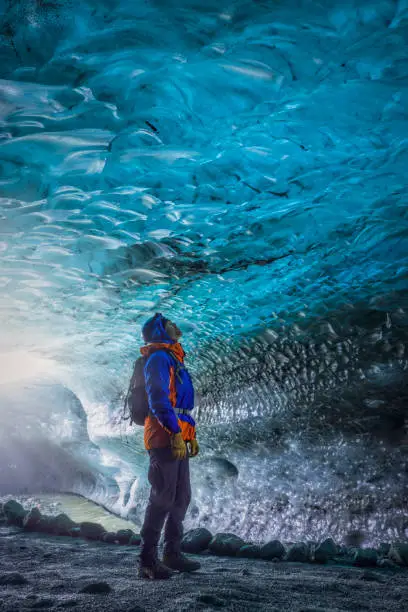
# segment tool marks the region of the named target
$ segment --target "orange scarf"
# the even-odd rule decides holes
[[[169,352],[172,352],[176,359],[182,363],[184,362],[185,353],[180,343],[176,342],[172,344],[164,343],[151,343],[145,346],[141,347],[140,351],[143,356],[146,357],[150,356],[152,353],[158,350],[165,350]]]

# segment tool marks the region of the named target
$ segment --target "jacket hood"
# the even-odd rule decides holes
[[[140,352],[144,357],[148,358],[150,355],[159,350],[165,350],[172,353],[175,358],[182,363],[184,363],[185,352],[180,343],[176,342],[170,345],[167,343],[150,343],[140,348]]]
[[[146,322],[142,329],[142,333],[145,343],[160,343],[173,344],[175,341],[170,338],[167,334],[165,330],[165,326],[167,319],[163,317],[161,313],[157,313]]]

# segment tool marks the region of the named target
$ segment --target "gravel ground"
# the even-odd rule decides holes
[[[277,563],[245,559],[217,557],[204,555],[198,557],[202,564],[201,571],[189,575],[177,574],[169,581],[146,581],[137,578],[137,565],[138,549],[58,537],[44,537],[37,534],[29,534],[10,528],[0,528],[0,611],[11,612],[32,609],[80,608],[84,611],[135,612],[149,611],[190,612],[206,610],[297,612],[326,612],[361,611],[402,612],[408,609],[408,569],[377,569],[367,570],[344,566],[322,566],[281,562]],[[99,588],[100,592],[95,594],[80,592],[85,588]],[[96,583],[103,583],[96,587],[88,586]]]

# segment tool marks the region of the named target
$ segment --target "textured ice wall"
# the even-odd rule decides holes
[[[360,460],[356,489],[374,474],[374,511],[398,482],[391,506],[380,511],[400,534],[405,526],[393,510],[406,499],[405,434],[408,225],[407,220],[407,74],[408,6],[406,1],[248,2],[149,1],[55,2],[0,1],[0,344],[3,355],[18,349],[52,361],[66,383],[78,394],[90,414],[90,427],[107,436],[113,431],[105,416],[123,391],[138,344],[141,322],[157,309],[181,321],[199,389],[202,427],[216,428],[203,435],[205,453],[233,461],[239,472],[237,489],[198,483],[197,520],[220,521],[223,507],[224,524],[248,533],[253,499],[259,515],[251,529],[254,536],[266,533],[270,520],[290,538],[309,532],[342,531],[350,524],[346,501],[334,474],[338,460],[333,449],[332,467],[325,469],[332,448],[355,460],[340,469],[339,482],[350,483]],[[332,500],[321,511],[330,518],[305,529],[307,488],[313,498]],[[283,516],[270,509],[274,490],[283,489],[293,501],[291,514]],[[388,525],[376,514],[366,513],[363,522],[373,532],[387,534]],[[294,451],[278,454],[271,447],[273,427]],[[272,474],[298,473],[298,465],[307,466],[301,480],[275,482]],[[388,456],[398,472],[377,469]],[[257,447],[267,440],[268,450],[264,458]],[[227,445],[220,423],[224,423],[230,439]],[[303,438],[308,430],[316,432],[312,440]],[[261,419],[277,419],[272,428]]]
[[[118,487],[111,475],[112,470],[101,469],[101,458],[98,448],[90,442],[87,429],[87,415],[78,398],[71,391],[58,384],[28,382],[24,380],[18,383],[0,384],[0,495],[9,494],[29,494],[41,492],[69,491],[90,496],[106,503],[114,501],[118,494]]]
[[[307,537],[315,540],[330,533],[338,539],[371,543],[407,535],[408,410],[407,361],[404,357],[405,318],[398,312],[391,316],[367,310],[363,313],[357,310],[346,317],[334,316],[331,321],[320,320],[314,325],[300,322],[287,329],[266,329],[257,337],[241,341],[238,347],[223,352],[206,351],[207,371],[199,376],[201,392],[199,407],[201,429],[205,431],[214,458],[209,462],[203,461],[204,472],[197,479],[196,505],[192,513],[197,521],[217,530],[220,523],[255,539],[281,537],[290,540]]]

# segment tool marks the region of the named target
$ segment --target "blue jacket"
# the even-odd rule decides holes
[[[194,390],[191,378],[184,364],[184,352],[180,344],[172,340],[165,332],[165,324],[166,320],[159,312],[145,324],[142,331],[144,339],[148,344],[141,349],[141,353],[147,358],[144,369],[145,379],[150,412],[167,434],[182,432],[184,439],[188,440],[195,436],[195,422],[191,414],[194,407]],[[149,427],[154,429],[154,424],[150,420],[145,426],[145,430]],[[150,432],[150,437],[158,432]],[[148,440],[147,447],[152,447]],[[164,445],[164,438],[162,437],[163,444],[158,445]],[[191,433],[194,428],[194,435]]]

